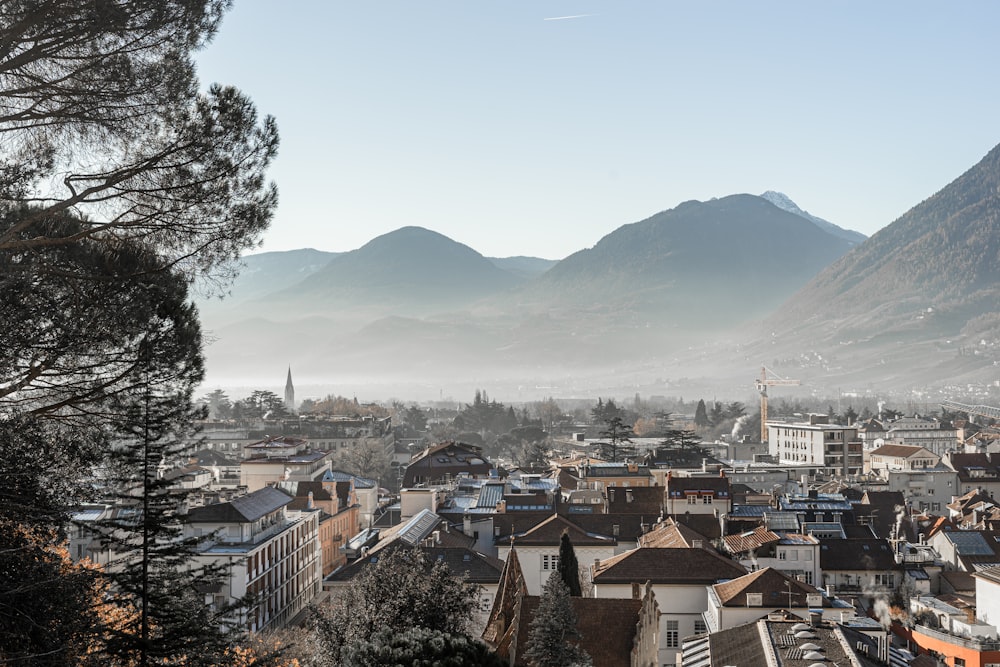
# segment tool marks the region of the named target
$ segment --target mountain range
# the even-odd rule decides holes
[[[527,257],[491,258],[431,230],[408,226],[378,237],[358,249],[340,254],[306,250],[248,256],[227,300],[200,303],[205,327],[216,342],[207,350],[209,378],[236,378],[249,364],[258,364],[261,348],[319,382],[376,384],[486,382],[585,392],[602,388],[644,386],[663,393],[684,378],[744,392],[762,363],[777,365],[816,387],[900,388],[959,376],[965,381],[987,381],[1000,317],[1000,233],[999,229],[1000,147],[972,169],[869,239],[805,212],[783,193],[738,194],[703,202],[691,201],[611,231],[595,245],[557,261]]]

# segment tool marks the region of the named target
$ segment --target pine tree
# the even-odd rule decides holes
[[[621,416],[615,416],[607,419],[605,429],[600,433],[600,437],[608,439],[608,442],[598,444],[599,453],[604,459],[610,462],[618,462],[636,454],[635,448],[631,446],[631,439],[634,434],[631,426],[623,422]]]
[[[570,595],[574,597],[580,597],[582,593],[581,588],[579,568],[578,562],[574,548],[567,532],[563,532],[561,537],[557,570]]]
[[[524,656],[532,667],[589,667],[592,663],[588,654],[578,644],[581,636],[577,628],[577,619],[573,609],[569,592],[558,572],[553,572],[546,581],[540,601],[531,622]]]

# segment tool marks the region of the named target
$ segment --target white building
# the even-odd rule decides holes
[[[222,589],[211,593],[210,603],[221,609],[249,595],[254,599],[253,606],[240,612],[232,622],[254,633],[285,626],[321,591],[322,575],[321,550],[319,540],[319,511],[294,512],[285,510],[292,498],[275,488],[266,487],[232,501],[194,508],[189,513],[185,530],[187,535],[206,538],[195,559],[207,565],[224,565],[228,570]]]
[[[796,463],[822,466],[824,474],[833,477],[856,477],[861,475],[863,470],[862,444],[858,436],[857,428],[829,423],[829,416],[812,414],[807,422],[789,422],[767,421],[769,454],[783,463]]]

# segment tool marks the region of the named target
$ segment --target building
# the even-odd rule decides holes
[[[659,606],[660,615],[658,664],[674,664],[680,651],[682,637],[707,631],[703,616],[708,609],[707,586],[742,576],[747,572],[739,563],[722,556],[710,549],[699,547],[659,548],[642,547],[595,563],[592,568],[593,596],[599,598],[629,598],[646,584],[651,585]]]
[[[940,457],[950,451],[954,451],[962,447],[964,439],[964,429],[956,428],[935,418],[931,419],[915,416],[913,417],[902,417],[891,421],[886,425],[888,429],[884,436],[885,443],[899,444],[922,447],[932,453]]]
[[[550,574],[558,568],[561,539],[564,533],[568,534],[576,555],[580,571],[581,584],[585,591],[590,589],[590,563],[612,557],[616,552],[617,540],[612,536],[586,532],[563,515],[554,514],[548,518],[516,533],[497,536],[495,540],[499,559],[506,560],[511,551],[516,547],[525,584],[530,595],[540,595],[545,582]]]
[[[231,621],[233,626],[244,627],[252,633],[284,627],[321,591],[322,567],[319,537],[319,512],[311,511],[294,512],[286,510],[293,499],[278,489],[267,487],[228,502],[192,508],[187,516],[185,531],[186,537],[204,538],[194,560],[210,566],[222,566],[229,571],[221,589],[209,593],[209,603],[219,610],[250,597],[252,607],[241,609]]]
[[[709,632],[714,632],[753,622],[778,612],[796,616],[808,622],[814,613],[827,620],[845,621],[855,616],[854,608],[846,602],[825,596],[816,588],[773,568],[766,568],[729,581],[710,586],[708,593],[708,608],[705,617]]]
[[[483,455],[480,447],[452,441],[446,441],[426,448],[414,457],[407,466],[402,481],[403,487],[411,487],[421,485],[427,486],[449,482],[461,475],[476,478],[487,478],[495,468]]]
[[[857,427],[830,424],[828,416],[812,414],[807,422],[767,422],[769,449],[769,454],[777,460],[784,462],[820,465],[826,477],[858,477],[863,471],[863,453]]]
[[[289,436],[277,436],[258,441],[249,445],[244,448],[245,459],[240,464],[241,485],[253,492],[278,481],[313,481],[330,469],[331,453],[312,449],[307,439]]]
[[[571,597],[570,601],[577,620],[577,629],[581,637],[579,644],[589,655],[595,667],[649,667],[657,665],[659,613],[651,586],[637,588],[631,598],[605,598]],[[529,595],[520,568],[519,551],[511,550],[504,568],[501,582],[482,637],[506,663],[516,667],[528,667],[524,656],[531,623],[540,601],[539,597]]]
[[[716,518],[721,514],[728,514],[732,509],[732,497],[730,480],[722,473],[715,476],[698,476],[686,477],[668,473],[665,482],[665,512],[671,516],[687,514],[698,515],[711,515]]]
[[[921,470],[933,468],[939,464],[941,457],[924,447],[915,445],[886,444],[868,453],[866,469],[882,479],[888,479],[888,473],[892,471],[906,471]]]

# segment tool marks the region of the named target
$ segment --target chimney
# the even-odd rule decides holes
[[[309,490],[307,498],[307,505],[306,509],[311,510],[315,509],[313,492]]]
[[[472,529],[471,514],[467,512],[463,514],[463,533],[471,537],[473,533]]]
[[[436,530],[432,532],[433,539],[433,543],[436,544],[440,544],[441,540],[441,534],[440,530]]]

